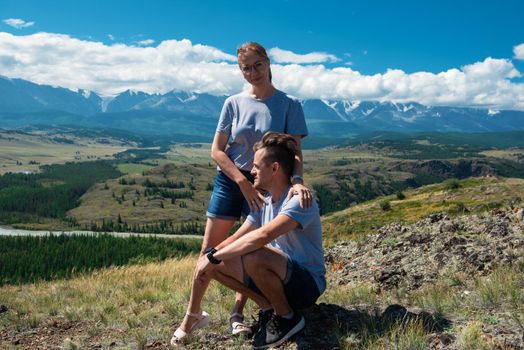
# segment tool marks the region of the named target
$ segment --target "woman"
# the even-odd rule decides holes
[[[207,221],[201,253],[225,240],[236,221],[249,214],[249,210],[259,210],[265,202],[264,196],[253,187],[253,178],[250,173],[254,154],[253,146],[268,131],[284,132],[293,136],[297,143],[299,150],[296,160],[290,195],[299,194],[302,207],[310,207],[312,198],[311,191],[303,185],[302,173],[303,169],[302,154],[300,147],[301,138],[308,133],[302,108],[299,101],[278,90],[272,85],[271,77],[270,61],[265,49],[257,43],[249,42],[242,45],[237,51],[239,67],[246,81],[251,85],[249,90],[230,97],[224,103],[212,145],[211,156],[218,166],[218,170],[207,212]],[[194,279],[187,313],[181,325],[175,332],[171,341],[173,345],[181,340],[194,330],[205,326],[209,321],[209,315],[201,310],[201,302],[207,286]],[[242,312],[247,299],[238,293],[230,320],[233,334],[251,331],[243,322]]]

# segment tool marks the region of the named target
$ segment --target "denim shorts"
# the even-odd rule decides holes
[[[316,300],[321,296],[317,285],[311,274],[302,266],[295,261],[288,257],[286,277],[283,283],[285,295],[290,307],[294,310],[298,310],[307,308],[315,304]],[[262,296],[264,295],[249,276],[245,275],[244,280],[245,285],[250,289]]]
[[[213,190],[208,206],[206,215],[210,218],[215,218],[231,220],[239,220],[241,216],[245,217],[249,214],[250,210],[249,206],[242,193],[238,185],[221,171],[219,170],[215,178]],[[253,183],[254,179],[250,172],[241,170],[242,174],[251,182]]]

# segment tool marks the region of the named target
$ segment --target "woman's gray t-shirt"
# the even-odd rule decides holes
[[[308,132],[302,107],[298,99],[278,90],[271,97],[264,99],[254,99],[247,91],[228,97],[223,106],[216,131],[230,136],[230,141],[225,151],[228,156],[240,170],[251,171],[254,154],[253,148],[254,144],[259,141],[266,132],[270,131],[281,132],[296,136],[306,136]]]

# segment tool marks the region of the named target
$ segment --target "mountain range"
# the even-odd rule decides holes
[[[12,79],[0,76],[0,128],[10,128],[31,125],[60,125],[114,128],[150,135],[180,134],[212,137],[221,108],[226,96],[216,96],[205,93],[174,91],[163,94],[151,94],[139,91],[128,90],[110,98],[104,98],[93,92],[85,90],[74,91],[64,88],[38,84],[20,79]],[[402,103],[367,101],[335,101],[319,99],[301,100],[311,136],[344,138],[343,137],[383,130],[408,133],[426,131],[453,132],[492,132],[524,130],[524,111],[498,110],[456,107],[428,106],[413,102],[409,103]]]

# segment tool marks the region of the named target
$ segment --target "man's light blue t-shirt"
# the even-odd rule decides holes
[[[285,215],[296,221],[300,225],[296,229],[281,235],[268,244],[283,252],[310,272],[316,283],[321,294],[326,288],[326,283],[325,276],[326,272],[323,254],[322,241],[322,231],[318,206],[315,200],[310,208],[301,208],[299,202],[299,196],[295,195],[290,200],[286,201],[288,191],[286,191],[278,202],[273,203],[271,196],[268,196],[268,203],[259,211],[251,211],[246,220],[252,225],[256,227],[260,227],[270,222],[278,215]]]
[[[255,143],[261,140],[263,135],[269,131],[281,132],[296,136],[306,136],[308,132],[302,107],[299,100],[286,94],[281,91],[277,90],[271,97],[264,99],[256,99],[246,92],[241,93],[228,97],[224,103],[216,131],[230,136],[230,141],[225,151],[228,156],[240,170],[251,171],[254,153],[253,148]]]

